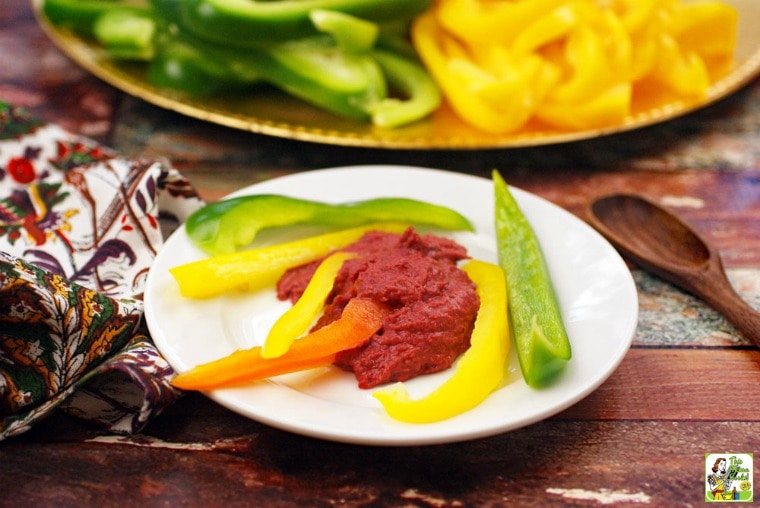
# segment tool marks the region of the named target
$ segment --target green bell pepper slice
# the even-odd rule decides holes
[[[398,221],[450,230],[461,230],[472,231],[473,227],[469,220],[458,212],[447,207],[413,199],[393,197],[379,198],[347,203],[333,204],[275,194],[259,194],[232,198],[211,203],[199,209],[189,216],[185,224],[186,231],[190,239],[200,248],[213,255],[230,253],[250,244],[261,230],[268,228],[302,225],[317,225],[335,228],[349,228],[375,222]]]
[[[238,89],[266,83],[306,102],[337,115],[361,121],[371,121],[380,127],[395,127],[424,117],[440,104],[440,95],[436,86],[418,63],[384,50],[372,50],[378,35],[377,25],[343,13],[332,11],[312,11],[311,17],[323,35],[245,49],[224,47],[201,40],[185,32],[179,32],[164,40],[156,58],[149,64],[147,79],[154,85],[196,95],[213,94],[221,90]],[[401,93],[402,98],[389,98],[388,84]]]
[[[328,38],[314,37],[284,43],[265,50],[249,49],[245,51],[251,55],[246,64],[258,68],[263,80],[296,97],[338,115],[362,121],[371,121],[370,108],[387,97],[387,85],[382,70],[377,62],[369,54],[354,54],[342,50]]]
[[[257,93],[256,87],[268,84],[304,101],[334,114],[362,121],[371,121],[369,108],[387,97],[386,81],[380,66],[370,55],[353,54],[340,50],[329,36],[318,36],[265,47],[250,48],[245,50],[214,45],[181,32],[160,39],[155,58],[148,64],[146,76],[149,82],[158,88],[168,88],[193,95],[209,95],[226,90],[236,90]]]
[[[536,388],[547,385],[559,375],[572,355],[570,344],[554,289],[541,247],[530,224],[512,195],[506,183],[497,171],[492,172],[495,197],[495,223],[499,264],[503,268],[507,282],[511,322],[518,358],[525,381],[530,386]]]
[[[379,26],[375,23],[338,11],[319,9],[315,9],[309,13],[309,17],[315,28],[321,32],[331,34],[334,38],[337,45],[347,51],[353,53],[363,53],[372,49],[376,45],[380,30]]]
[[[207,2],[229,13],[245,5],[258,21],[265,20],[272,27],[294,16],[311,27],[297,37],[263,37],[246,32],[243,43],[220,42],[188,27],[183,14],[192,2],[176,0],[153,0],[136,3],[104,0],[45,0],[43,10],[50,21],[96,39],[113,58],[147,61],[146,78],[154,86],[196,96],[211,95],[223,92],[257,93],[260,86],[272,86],[330,113],[381,127],[397,127],[425,117],[440,105],[441,97],[436,85],[417,59],[404,56],[387,47],[388,36],[381,33],[381,26],[373,20],[402,21],[397,16],[407,16],[420,8],[420,0],[414,0],[407,6],[397,0],[300,0]],[[374,13],[369,5],[375,5],[383,13]],[[368,19],[359,18],[356,14],[367,14]]]
[[[274,1],[252,0],[185,0],[178,5],[179,17],[179,24],[197,36],[220,44],[243,47],[259,44],[263,41],[281,41],[314,36],[318,31],[310,19],[310,13],[315,10],[325,10],[338,11],[371,21],[378,22],[402,19],[410,19],[425,10],[431,4],[431,0],[278,0]]]
[[[141,2],[125,3],[119,0],[44,0],[42,7],[42,12],[48,21],[57,26],[64,27],[79,35],[87,37],[93,36],[93,29],[96,19],[105,13],[115,9],[130,11],[140,14],[153,12],[147,2]]]
[[[93,36],[101,43],[112,58],[124,60],[150,61],[155,55],[155,47],[154,40],[158,27],[152,12],[148,9],[138,9],[121,7],[109,10],[99,15],[94,21],[92,29]]]
[[[163,39],[153,59],[148,63],[146,70],[146,78],[149,83],[160,89],[168,89],[195,96],[208,96],[230,90],[241,90],[258,81],[260,76],[254,73],[242,75],[231,72],[228,61],[221,58],[210,58],[210,53],[201,49],[196,45],[182,37],[177,36]]]
[[[372,52],[373,59],[378,62],[387,81],[389,89],[393,91],[397,96],[385,98],[369,106],[372,123],[377,127],[392,128],[411,123],[425,117],[437,109],[443,100],[440,90],[432,78],[419,63],[415,61],[386,50],[377,49]]]

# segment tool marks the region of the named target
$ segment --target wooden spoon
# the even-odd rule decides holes
[[[627,194],[616,194],[596,199],[591,203],[589,213],[590,221],[625,257],[656,275],[701,298],[712,307],[720,312],[739,330],[760,347],[760,313],[745,302],[733,288],[725,273],[718,251],[704,240],[687,224],[661,207],[641,197]]]

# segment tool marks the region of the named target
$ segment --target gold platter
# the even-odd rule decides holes
[[[153,87],[146,80],[142,66],[110,60],[97,45],[49,25],[40,14],[42,0],[33,0],[40,24],[55,44],[76,63],[100,79],[125,92],[160,107],[202,120],[234,128],[272,136],[326,144],[393,149],[484,149],[535,146],[582,140],[639,128],[674,118],[710,104],[736,91],[760,73],[760,32],[755,25],[760,18],[760,0],[731,0],[726,2],[736,7],[739,13],[738,39],[735,54],[735,65],[731,72],[712,85],[705,99],[697,103],[672,102],[654,107],[634,106],[634,111],[622,124],[602,129],[575,131],[553,131],[527,128],[512,134],[494,135],[481,132],[463,123],[445,105],[426,120],[397,129],[383,129],[367,124],[337,117],[308,105],[275,90],[268,90],[256,93],[197,98]]]

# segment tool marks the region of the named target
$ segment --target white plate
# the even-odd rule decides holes
[[[475,409],[444,421],[428,424],[406,424],[392,420],[371,395],[372,391],[359,389],[353,376],[334,367],[279,377],[238,388],[212,391],[206,395],[235,412],[272,426],[308,436],[349,443],[373,445],[416,445],[463,441],[512,430],[549,417],[574,404],[596,389],[618,366],[630,346],[638,319],[638,296],[629,269],[611,245],[582,220],[547,201],[515,188],[514,194],[540,239],[555,286],[573,349],[573,357],[560,379],[548,389],[532,390],[522,380],[513,354],[511,360],[509,381]],[[146,319],[156,345],[177,372],[228,354],[238,348],[261,344],[270,325],[287,306],[277,301],[273,290],[243,295],[231,295],[200,301],[182,298],[168,268],[204,257],[181,228],[166,241],[149,274],[145,295]],[[275,193],[333,202],[343,202],[382,196],[405,196],[447,205],[466,215],[473,223],[477,232],[448,235],[467,247],[471,256],[496,263],[496,244],[493,220],[493,193],[491,180],[466,175],[421,168],[390,166],[359,166],[312,171],[275,179],[246,188],[236,194]],[[417,378],[406,383],[414,397],[431,390],[449,375],[450,371]]]

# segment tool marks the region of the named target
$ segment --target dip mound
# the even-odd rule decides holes
[[[421,236],[411,228],[401,235],[381,232],[371,232],[342,250],[359,253],[362,257],[346,261],[337,277],[323,315],[313,328],[316,329],[338,318],[349,300],[356,297],[367,298],[386,305],[391,309],[380,330],[362,347],[340,353],[336,361],[339,366],[354,373],[360,388],[370,388],[383,383],[407,380],[416,376],[440,371],[450,367],[455,359],[469,347],[471,333],[480,302],[474,285],[456,263],[468,257],[466,249],[450,239],[429,235]],[[295,301],[300,297],[318,265],[319,261],[291,269],[277,282],[278,298]]]

